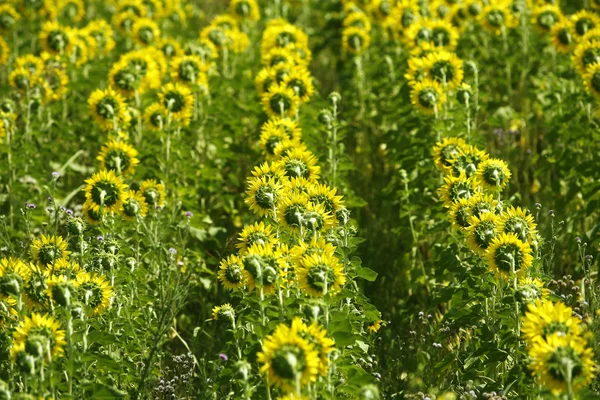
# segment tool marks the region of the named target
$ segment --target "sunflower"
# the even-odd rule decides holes
[[[19,297],[24,286],[31,276],[31,271],[29,267],[19,259],[11,257],[7,258],[3,258],[0,262],[0,299],[4,299],[8,296]]]
[[[481,13],[478,17],[479,22],[483,28],[497,35],[501,34],[504,29],[517,27],[518,21],[512,13],[510,1],[505,0],[501,0],[487,5],[482,9]]]
[[[350,54],[355,55],[359,55],[365,52],[369,46],[371,39],[369,32],[367,30],[357,27],[346,27],[342,32],[342,45],[344,50]]]
[[[133,22],[132,29],[132,35],[135,41],[142,46],[148,46],[154,44],[160,40],[160,30],[158,24],[150,18],[138,18]]]
[[[68,54],[71,50],[73,43],[73,32],[72,28],[61,26],[56,20],[51,22],[45,22],[42,27],[42,29],[39,34],[39,39],[45,51],[46,51],[52,54],[59,54],[61,55]]]
[[[208,87],[207,74],[211,65],[203,61],[199,56],[193,55],[185,55],[183,56],[174,57],[171,62],[171,76],[173,80],[185,84],[199,86],[206,88]]]
[[[71,23],[76,23],[81,22],[84,18],[86,13],[85,6],[82,0],[59,0],[57,9],[59,17]]]
[[[293,117],[300,103],[300,99],[297,95],[294,89],[278,84],[272,84],[269,88],[267,92],[262,95],[261,102],[266,113],[271,117]]]
[[[485,256],[487,260],[489,268],[492,272],[506,276],[513,271],[523,271],[531,267],[533,261],[532,250],[529,244],[521,241],[515,233],[501,233],[493,238],[486,251]]]
[[[514,233],[521,241],[530,243],[531,245],[535,241],[538,234],[533,216],[531,214],[528,210],[519,207],[515,208],[512,206],[505,210],[498,221],[498,231],[506,233]]]
[[[443,104],[446,102],[446,97],[442,85],[433,80],[426,78],[419,82],[414,83],[410,93],[410,99],[412,104],[423,113],[427,115],[433,115],[439,113]]]
[[[578,44],[575,48],[572,56],[572,60],[578,73],[582,76],[585,76],[588,68],[593,64],[600,62],[600,41],[586,41]]]
[[[570,377],[571,389],[576,392],[590,384],[594,377],[595,366],[593,359],[593,350],[587,346],[585,339],[573,335],[564,336],[552,335],[545,341],[538,341],[534,343],[529,351],[529,355],[532,360],[530,367],[539,382],[550,389],[556,396],[569,391],[568,382]]]
[[[473,91],[472,86],[464,82],[460,84],[460,86],[456,88],[455,93],[456,91],[456,99],[460,105],[467,107],[469,107],[471,99],[473,98]]]
[[[453,176],[457,177],[464,173],[468,177],[475,175],[478,170],[479,165],[488,159],[489,155],[484,151],[478,149],[474,146],[468,145],[461,148],[457,155],[455,155],[449,160],[450,166],[448,170]]]
[[[284,172],[287,177],[291,178],[298,177],[302,177],[312,182],[318,181],[320,174],[320,168],[317,164],[317,159],[310,151],[299,149],[293,149],[287,153],[284,157],[281,158],[278,164]]]
[[[139,86],[136,87],[139,94],[144,93],[150,89],[156,89],[160,88],[161,82],[161,69],[166,70],[166,61],[160,51],[153,47],[148,47],[143,49],[129,52],[121,56],[118,63],[120,71],[124,68],[134,75],[136,80],[134,83],[139,83]],[[125,79],[125,77],[113,76],[109,82],[116,84],[121,79]],[[109,72],[109,79],[112,75]],[[130,92],[130,94],[135,94],[135,92]],[[160,64],[164,64],[162,68]]]
[[[588,91],[592,94],[597,98],[600,99],[600,61],[589,65],[586,70],[585,74],[583,76],[584,83]]]
[[[161,103],[165,109],[167,109],[171,118],[185,126],[189,125],[194,104],[194,99],[191,90],[184,85],[169,83],[162,87],[159,96]]]
[[[18,22],[21,18],[20,14],[19,14],[11,4],[0,4],[0,33],[5,33],[11,30]]]
[[[435,164],[439,169],[444,170],[452,166],[451,160],[456,156],[467,149],[467,144],[462,138],[455,137],[441,139],[443,140],[437,143],[433,148],[432,152]]]
[[[449,21],[443,20],[434,20],[426,18],[423,18],[410,25],[405,34],[404,40],[411,49],[417,47],[423,42],[428,42],[437,48],[454,49],[457,44],[459,34],[458,29],[453,26]]]
[[[254,22],[258,21],[260,18],[260,12],[259,7],[256,0],[232,0],[230,4],[230,14],[240,20],[246,20]]]
[[[275,159],[274,152],[275,147],[280,143],[285,140],[289,140],[289,136],[282,128],[271,125],[265,128],[264,125],[261,129],[261,133],[259,141],[259,144],[264,155],[269,159]]]
[[[77,282],[62,275],[52,275],[47,281],[47,288],[46,293],[51,302],[57,306],[70,306],[72,297],[76,296],[78,284]]]
[[[169,60],[175,58],[173,57],[178,57],[184,55],[184,51],[181,45],[177,39],[168,37],[162,37],[156,46],[163,54]],[[204,62],[207,57],[201,57]]]
[[[50,236],[42,235],[40,239],[32,240],[31,248],[33,259],[43,265],[48,265],[56,262],[61,259],[68,260],[69,255],[71,252],[67,250],[68,246],[67,242],[60,236]]]
[[[93,210],[96,212],[103,210],[109,212],[119,212],[127,190],[127,185],[124,184],[122,177],[118,175],[112,170],[101,170],[85,181],[87,185],[85,186],[84,190],[86,194],[86,199],[92,202]]]
[[[462,82],[464,76],[462,60],[458,58],[456,54],[443,50],[442,50],[429,53],[424,59],[423,64],[423,68],[428,77],[446,86],[451,90],[459,86]]]
[[[490,245],[492,241],[497,235],[496,227],[499,219],[497,215],[491,212],[485,212],[478,216],[472,215],[469,219],[469,226],[467,229],[467,242],[470,248],[474,251],[483,254]]]
[[[571,16],[571,21],[573,29],[573,34],[575,35],[576,41],[586,34],[590,30],[600,25],[600,17],[596,13],[586,10],[581,10]]]
[[[10,49],[8,45],[2,36],[0,36],[0,65],[6,65],[8,62],[10,54]]]
[[[269,89],[276,81],[275,79],[274,68],[264,67],[258,73],[255,78],[255,82],[256,88],[260,96],[264,95]]]
[[[146,216],[148,209],[148,205],[144,196],[139,192],[133,190],[129,190],[124,197],[122,208],[122,215],[126,221],[134,221],[138,216],[142,217]]]
[[[493,195],[484,193],[478,192],[468,199],[469,213],[476,217],[480,217],[484,213],[490,213],[495,214],[497,213],[498,201],[494,199]]]
[[[294,231],[298,231],[305,225],[304,216],[307,211],[309,203],[308,202],[308,195],[301,193],[288,193],[283,196],[281,196],[277,205],[277,210],[278,214],[277,218],[279,223],[280,223],[285,227]]]
[[[333,340],[327,337],[327,330],[314,321],[309,327],[301,321],[300,317],[296,317],[292,320],[291,327],[291,331],[303,338],[313,345],[318,354],[320,363],[319,364],[319,371],[322,376],[326,376],[329,366],[328,354],[333,351],[335,343]]]
[[[76,278],[76,282],[79,288],[81,299],[84,304],[89,307],[89,316],[96,316],[103,313],[110,305],[110,302],[113,295],[113,288],[103,275],[91,274],[84,272],[80,272]]]
[[[86,221],[91,225],[97,225],[101,223],[104,216],[106,212],[100,209],[95,209],[95,204],[93,200],[89,199],[84,202],[82,209],[82,213]]]
[[[243,269],[244,279],[250,290],[258,289],[259,291],[262,287],[264,293],[268,294],[274,292],[276,281],[280,275],[280,271],[284,268],[284,261],[277,251],[273,250],[272,246],[255,243],[247,249],[246,254],[241,257],[243,265]]]
[[[284,22],[282,23],[273,23],[266,28],[263,34],[261,44],[261,54],[265,54],[275,47],[286,47],[292,44],[298,48],[309,49],[308,41],[308,37],[300,28],[288,23]]]
[[[136,92],[139,94],[143,93],[146,89],[142,83],[145,73],[141,72],[133,66],[131,66],[126,62],[120,61],[113,64],[109,72],[108,83],[121,95],[128,98],[135,96]]]
[[[70,261],[63,259],[59,259],[54,263],[46,267],[46,271],[50,272],[50,276],[54,276],[57,275],[64,276],[68,278],[75,278],[77,274],[81,271],[80,265],[76,262]]]
[[[424,67],[424,61],[425,57],[420,56],[416,56],[408,59],[407,72],[404,76],[408,82],[407,82],[410,86],[414,86],[418,82],[422,81],[425,77],[426,73]]]
[[[14,61],[14,65],[15,69],[20,68],[27,69],[32,76],[41,74],[44,70],[44,61],[39,57],[29,54],[18,57]]]
[[[538,30],[543,33],[547,33],[550,32],[554,25],[565,19],[559,7],[556,5],[550,4],[552,5],[545,5],[540,7],[536,7],[533,11],[532,21],[531,21]]]
[[[288,156],[292,151],[297,150],[304,152],[308,151],[307,147],[298,139],[294,139],[290,140],[286,139],[277,144],[274,149],[274,159],[279,160],[283,158]]]
[[[462,173],[459,177],[451,176],[447,176],[444,178],[445,184],[440,188],[438,190],[441,200],[443,201],[446,208],[450,208],[452,204],[462,198],[468,199],[476,193],[477,183],[474,177],[467,178],[466,174]]]
[[[286,75],[282,82],[282,85],[287,87],[293,89],[298,97],[299,97],[301,102],[304,103],[308,102],[314,93],[315,91],[310,74],[307,70],[303,68],[298,67],[293,69],[290,73]]]
[[[257,354],[257,360],[262,366],[259,371],[267,374],[269,382],[279,386],[288,392],[300,389],[299,385],[307,385],[315,380],[319,371],[319,353],[311,343],[294,332],[287,325],[279,324],[273,334],[266,337],[262,346],[262,351]]]
[[[326,212],[324,204],[312,202],[309,200],[304,214],[302,220],[304,228],[309,232],[312,233],[320,232],[329,229],[335,225],[335,220],[333,217],[334,213]]]
[[[290,254],[295,263],[300,263],[303,258],[308,256],[315,255],[321,255],[327,257],[333,257],[337,248],[332,244],[328,242],[322,237],[312,237],[309,242],[302,240],[297,244],[290,250]]]
[[[511,173],[505,161],[498,159],[487,159],[487,155],[476,167],[477,167],[475,174],[479,183],[480,183],[483,188],[493,192],[498,192],[505,188],[511,177]]]
[[[133,13],[137,17],[145,17],[148,9],[144,5],[142,0],[121,0],[116,2],[116,12],[118,13],[129,12]]]
[[[314,186],[317,183],[309,181],[305,178],[301,177],[294,177],[284,182],[284,186],[286,193],[303,194],[308,194],[310,188]]]
[[[117,130],[118,127],[126,125],[129,121],[129,117],[127,113],[126,105],[125,101],[121,95],[111,88],[110,87],[105,90],[97,89],[91,94],[88,100],[89,109],[95,122],[104,130]]]
[[[11,297],[8,297],[0,301],[0,328],[7,329],[7,324],[11,324],[13,321],[17,320],[19,314],[16,308],[17,306],[17,300]]]
[[[145,125],[149,127],[153,131],[158,132],[162,131],[165,127],[168,119],[168,111],[159,103],[154,103],[148,106],[144,112],[144,121]]]
[[[328,294],[334,295],[340,291],[346,281],[346,277],[343,266],[335,256],[324,254],[312,254],[304,257],[297,263],[295,270],[295,274],[300,288],[304,290],[309,295],[315,297],[322,297]]]
[[[453,225],[454,226],[465,231],[470,225],[469,219],[472,215],[471,210],[469,199],[462,198],[452,204],[449,210],[449,218]]]
[[[103,19],[97,19],[89,22],[84,29],[85,29],[88,35],[92,39],[91,56],[106,56],[115,48],[116,44],[114,37],[114,32],[111,25]]]
[[[104,170],[112,170],[119,174],[128,175],[133,174],[135,168],[139,163],[139,159],[135,158],[139,153],[130,145],[124,142],[118,142],[114,140],[111,140],[101,148],[100,152],[97,159],[100,163],[100,168]]]
[[[543,300],[547,299],[550,294],[550,291],[544,287],[544,283],[540,278],[524,277],[518,277],[517,289],[515,295],[519,301],[526,303],[532,303],[536,300]]]
[[[315,183],[315,184],[308,186],[308,190],[309,202],[322,205],[325,212],[331,213],[333,216],[340,209],[344,206],[343,196],[336,195],[337,191],[337,188],[332,188],[325,184]]]
[[[31,317],[25,316],[13,333],[13,347],[11,352],[14,361],[17,355],[17,350],[21,350],[37,358],[42,358],[49,362],[53,359],[61,357],[64,353],[65,339],[65,331],[60,329],[60,323],[50,315],[42,315],[34,312]]]
[[[271,178],[278,183],[282,183],[286,181],[287,177],[285,176],[285,172],[279,163],[273,162],[266,162],[259,165],[255,166],[251,173],[254,178]],[[248,181],[249,185],[252,179],[253,178],[249,178]]]
[[[158,207],[164,207],[166,203],[166,190],[164,184],[158,182],[152,179],[149,179],[142,182],[139,188],[139,192],[144,198],[146,202],[149,206]]]
[[[245,253],[249,247],[256,243],[267,246],[274,246],[278,243],[278,239],[272,229],[272,226],[261,221],[245,227],[240,234],[236,246],[239,250],[241,255]]]
[[[219,280],[223,285],[226,288],[234,291],[245,285],[244,263],[240,257],[233,255],[230,256],[222,260],[220,264],[218,273],[217,275]]]
[[[550,37],[553,45],[559,52],[566,53],[570,52],[574,43],[573,25],[571,21],[565,19],[554,24],[550,32]]]
[[[371,32],[371,25],[370,21],[368,17],[365,13],[361,12],[351,12],[344,18],[343,23],[344,28],[348,28],[352,27],[361,29],[367,32]]]
[[[276,47],[271,49],[268,53],[264,54],[261,59],[262,64],[266,67],[272,68],[280,64],[284,64],[294,66],[305,66],[304,61],[300,57],[300,55],[291,48],[285,47]]]
[[[263,176],[261,177],[256,177],[249,180],[245,203],[249,205],[250,209],[261,217],[272,215],[276,209],[282,190],[282,186],[276,179],[269,177]]]
[[[213,307],[212,312],[212,319],[216,321],[220,320],[224,320],[235,321],[235,311],[229,302],[220,306]]]
[[[391,11],[389,16],[383,20],[383,26],[387,32],[389,32],[394,39],[400,40],[404,40],[408,28],[413,24],[420,19],[420,13],[419,6],[413,2],[408,0],[401,1],[398,1]]]
[[[40,76],[31,73],[28,69],[21,67],[17,67],[10,73],[8,78],[10,86],[23,95],[27,94],[34,85],[40,78]]]
[[[188,42],[184,48],[184,54],[189,55],[197,55],[205,62],[218,59],[219,55],[218,48],[209,40],[198,40],[196,41]]]
[[[47,82],[48,86],[51,91],[52,100],[60,100],[64,98],[67,92],[67,87],[69,80],[67,73],[63,69],[57,68],[50,68],[46,67],[43,75],[43,79]]]

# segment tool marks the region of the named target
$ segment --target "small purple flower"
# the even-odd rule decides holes
[[[66,211],[65,211],[67,215],[72,216],[74,212],[73,211],[72,209],[66,209]]]
[[[575,240],[577,243],[580,243],[581,241],[580,237],[576,237]]]
[[[32,203],[26,203],[26,207],[29,209],[36,209],[36,204]]]
[[[60,176],[60,173],[56,171],[55,171],[53,172],[52,173],[52,177],[57,180]]]
[[[174,248],[170,248],[169,247],[168,252],[173,255],[177,254],[177,250]]]
[[[551,210],[547,213],[552,217],[556,216],[555,215],[555,214],[554,210]]]
[[[104,241],[104,237],[102,236],[98,236],[97,239],[99,241]]]
[[[193,213],[191,211],[187,211],[183,214],[188,218],[192,218],[193,217]]]
[[[542,208],[542,204],[540,203],[536,203],[535,205],[537,209],[541,209]]]
[[[224,361],[228,361],[228,356],[226,354],[222,353],[220,353],[219,356],[219,358],[223,360]]]

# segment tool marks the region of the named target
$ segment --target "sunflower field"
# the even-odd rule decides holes
[[[0,0],[0,400],[117,399],[285,400],[382,399],[460,400],[549,399],[600,399],[600,0]]]

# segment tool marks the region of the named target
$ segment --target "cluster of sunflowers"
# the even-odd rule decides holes
[[[83,320],[99,316],[109,307],[113,294],[113,285],[104,274],[90,265],[86,265],[69,258],[68,242],[60,236],[43,236],[31,243],[31,258],[25,261],[17,258],[5,258],[0,261],[0,324],[3,328],[14,327],[11,351],[12,360],[20,371],[34,375],[43,372],[43,366],[64,355],[67,342],[71,345],[72,325],[72,318],[79,318]],[[68,222],[69,234],[68,240],[77,242],[85,224],[81,219],[72,216]],[[62,327],[65,320],[67,327],[66,332]]]
[[[532,214],[526,209],[506,205],[500,196],[512,176],[504,160],[490,158],[487,153],[467,144],[463,139],[453,137],[444,139],[433,148],[434,160],[439,169],[446,174],[445,183],[439,190],[441,200],[448,210],[449,218],[455,228],[464,234],[469,248],[484,259],[490,272],[496,276],[501,287],[505,285],[514,291],[515,298],[520,298],[528,305],[528,311],[523,318],[522,334],[530,346],[531,369],[540,382],[556,394],[573,392],[587,385],[593,377],[594,365],[592,360],[593,352],[588,346],[581,327],[581,318],[561,301],[554,303],[549,299],[550,292],[545,286],[539,266],[533,261],[539,258],[539,247],[541,240]]]
[[[268,161],[254,168],[248,182],[246,202],[254,213],[262,220],[244,228],[240,234],[237,245],[239,252],[222,260],[217,277],[225,288],[241,294],[241,309],[248,308],[242,305],[253,301],[252,293],[259,295],[259,318],[266,324],[266,308],[270,305],[279,309],[279,323],[273,333],[262,340],[262,351],[256,355],[268,387],[273,384],[288,394],[279,399],[308,399],[303,394],[310,392],[312,385],[326,378],[328,382],[328,390],[334,390],[330,382],[334,376],[332,361],[338,357],[334,341],[328,334],[330,307],[349,279],[347,273],[348,261],[338,249],[338,245],[347,246],[350,233],[349,213],[336,189],[320,182],[321,169],[317,164],[317,159],[301,141],[302,133],[297,118],[298,106],[309,100],[314,91],[307,65],[310,55],[307,36],[303,31],[281,19],[270,20],[262,38],[262,62],[264,66],[256,78],[257,88],[261,96],[263,107],[269,118],[262,126],[259,144],[263,154]],[[285,307],[295,300],[310,306],[309,326],[298,315],[289,323],[285,322]],[[231,303],[213,308],[213,319],[227,322],[236,330],[236,313]],[[375,334],[381,325],[379,320],[374,320],[367,330]],[[330,96],[335,108],[341,99],[335,93]],[[362,390],[376,393],[376,388],[368,386]],[[243,358],[238,344],[238,357]]]

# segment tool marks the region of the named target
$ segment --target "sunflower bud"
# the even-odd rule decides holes
[[[22,279],[15,274],[9,274],[0,278],[0,293],[6,295],[10,295],[19,296],[22,288]]]
[[[328,97],[334,106],[335,105],[339,104],[341,100],[341,95],[337,92],[332,92]]]
[[[52,286],[51,288],[53,300],[59,305],[64,307],[68,307],[71,303],[72,294],[69,285],[61,284]]]
[[[33,375],[36,373],[36,362],[35,357],[24,351],[22,351],[17,354],[15,361],[18,368],[21,372],[26,374]]]
[[[69,232],[73,235],[82,235],[86,228],[86,223],[82,220],[84,219],[77,217],[73,217],[75,218],[70,218],[67,222],[67,228]]]

